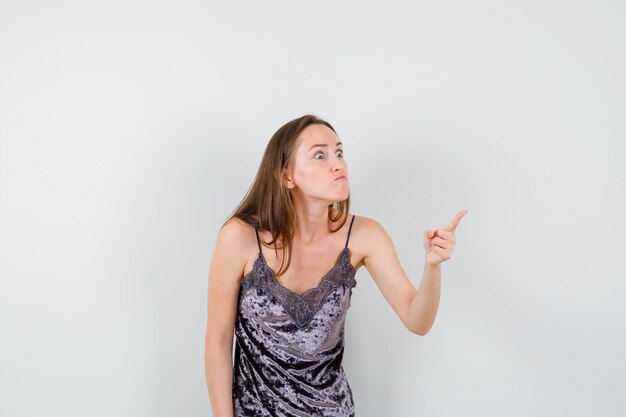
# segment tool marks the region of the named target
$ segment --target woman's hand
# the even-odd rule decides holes
[[[443,228],[434,230],[427,230],[424,234],[424,247],[426,251],[426,264],[433,266],[439,265],[442,262],[451,258],[452,252],[456,243],[455,232],[461,220],[467,212],[467,210],[461,210],[452,220],[449,225]]]

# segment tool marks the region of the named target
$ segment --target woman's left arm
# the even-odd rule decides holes
[[[400,264],[392,241],[381,225],[374,221],[370,221],[368,227],[372,239],[363,262],[383,294],[406,327],[412,332],[422,336],[428,333],[434,322],[437,312],[440,298],[441,262],[445,261],[450,259],[456,242],[455,231],[467,210],[462,210],[452,220],[449,225],[443,228],[424,232],[424,246],[426,253],[424,272],[418,290],[414,288]]]

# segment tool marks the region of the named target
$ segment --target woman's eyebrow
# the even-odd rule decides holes
[[[328,147],[328,145],[326,144],[316,144],[312,146],[311,146],[309,150],[309,151],[314,148],[317,147]],[[337,143],[336,146],[342,145],[342,143],[341,141]]]

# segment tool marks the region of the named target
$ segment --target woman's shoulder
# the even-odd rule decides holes
[[[228,225],[232,228],[240,227],[239,228],[251,227],[251,225],[246,222],[242,219],[236,216],[233,216],[224,223],[224,226]]]
[[[357,270],[364,265],[365,257],[376,250],[376,246],[381,236],[382,225],[373,218],[360,214],[350,213],[347,221],[344,227],[347,229],[354,218],[350,231],[349,246],[352,254],[351,261]]]
[[[369,250],[374,250],[381,239],[386,239],[390,237],[387,232],[380,222],[375,219],[374,218],[362,215],[356,215],[352,227],[351,236],[351,242],[360,247],[365,253]]]
[[[367,216],[352,213],[348,218],[351,222],[352,216],[354,216],[354,220],[353,229],[358,225],[359,229],[371,230],[378,227],[382,227],[379,222],[372,218]]]
[[[251,236],[254,236],[254,227],[239,217],[232,217],[225,222],[221,228],[219,233],[221,237],[231,242],[236,245],[241,245],[250,241]]]
[[[226,230],[232,234],[244,233],[248,230],[252,228],[252,226],[239,217],[232,217],[226,221],[222,226],[222,230]]]

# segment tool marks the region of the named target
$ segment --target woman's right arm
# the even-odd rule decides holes
[[[247,244],[249,231],[243,222],[238,219],[232,219],[221,228],[214,250],[209,270],[208,287],[208,305],[205,344],[205,375],[214,417],[233,417],[233,399],[232,394],[233,372],[232,353],[234,328],[240,283],[245,265],[245,249]]]

